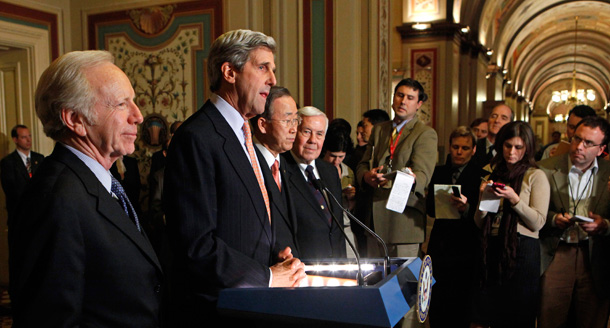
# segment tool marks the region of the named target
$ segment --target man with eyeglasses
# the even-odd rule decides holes
[[[328,120],[325,113],[314,107],[308,106],[297,111],[303,120],[298,127],[295,142],[292,150],[282,155],[286,161],[286,180],[294,202],[297,218],[297,239],[299,247],[299,257],[305,260],[335,258],[346,258],[346,242],[340,228],[332,217],[334,215],[341,223],[343,219],[342,211],[325,192],[317,190],[314,186],[314,180],[321,179],[337,200],[342,198],[341,183],[335,167],[319,158],[325,138],[328,125]]]
[[[597,115],[594,109],[589,106],[585,105],[577,105],[569,111],[568,116],[566,123],[566,135],[568,143],[572,140],[577,124],[584,118],[590,116],[595,116]],[[561,155],[557,152],[557,148],[562,141],[549,145],[544,151],[540,159],[543,160],[556,155]]]
[[[276,237],[275,244],[278,251],[290,246],[293,256],[299,257],[298,246],[296,238],[296,215],[291,193],[286,186],[286,161],[279,155],[292,149],[296,134],[297,128],[301,120],[297,113],[297,106],[288,89],[278,86],[272,86],[266,100],[264,112],[249,120],[256,140],[254,144],[257,150],[257,155],[262,168],[271,204],[272,225],[274,225]]]
[[[604,118],[590,115],[579,122],[572,137],[569,154],[559,155],[539,162],[539,166],[544,170],[551,185],[551,199],[545,228],[540,231],[541,253],[541,294],[538,327],[606,327],[610,306],[609,296],[610,288],[610,260],[610,249],[608,212],[610,208],[610,195],[606,185],[610,172],[610,164],[604,160],[598,160],[606,148],[610,134],[610,125]]]

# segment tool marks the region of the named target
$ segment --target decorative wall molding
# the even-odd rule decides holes
[[[378,65],[379,63],[378,72],[378,108],[385,109],[389,109],[391,106],[390,99],[392,90],[391,89],[391,85],[389,68],[390,64],[390,26],[389,0],[380,0],[379,3],[378,18],[379,24],[378,47]]]
[[[438,58],[437,54],[438,50],[434,47],[429,49],[412,49],[410,55],[411,62],[410,67],[412,68],[411,73],[411,77],[421,83],[425,91],[428,95],[429,100],[423,103],[417,114],[418,118],[425,123],[431,125],[434,129],[436,126],[435,118],[436,114],[435,102],[437,87],[437,75]]]

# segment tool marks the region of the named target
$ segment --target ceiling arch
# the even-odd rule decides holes
[[[603,101],[599,106],[606,107],[610,98],[610,1],[593,0],[488,0],[484,2],[463,0],[462,6],[466,8],[472,3],[478,5],[481,13],[479,21],[472,21],[464,23],[476,24],[478,40],[483,47],[494,50],[489,62],[506,73],[505,78],[512,80],[511,88],[520,93],[527,101],[534,102],[544,93],[548,93],[562,81],[572,83],[572,72],[576,66],[576,79],[580,85],[593,88]],[[575,19],[578,15],[578,24],[576,28]]]

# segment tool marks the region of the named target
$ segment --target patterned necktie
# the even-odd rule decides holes
[[[274,179],[281,193],[281,186],[279,170],[279,164],[278,160],[275,160],[273,165],[271,167],[271,171]]]
[[[308,178],[308,183],[322,210],[323,211],[329,225],[332,225],[332,219],[331,214],[328,208],[328,206],[324,197],[320,191],[314,187],[313,182],[316,178],[313,170],[313,166],[308,165],[305,171]]]
[[[246,144],[246,148],[248,152],[253,170],[259,185],[265,204],[269,220],[271,223],[271,217],[269,196],[268,195],[261,172],[260,168],[257,161],[252,140],[251,132],[249,122],[245,121],[242,129],[244,133]]]
[[[452,167],[452,184],[456,184],[457,180],[459,179],[460,171],[458,167],[454,167],[453,169]]]
[[[136,213],[123,188],[118,180],[112,175],[112,180],[111,189],[112,193],[118,198],[118,200],[126,214],[133,220],[139,232],[141,232],[141,227]]]
[[[26,169],[28,174],[31,179],[32,177],[31,160],[31,159],[32,158],[28,157],[26,159]]]

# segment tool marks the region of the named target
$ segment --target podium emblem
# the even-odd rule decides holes
[[[423,260],[420,270],[418,282],[417,306],[417,310],[418,318],[420,323],[424,323],[428,315],[431,297],[432,273],[432,261],[430,256],[426,255]]]

